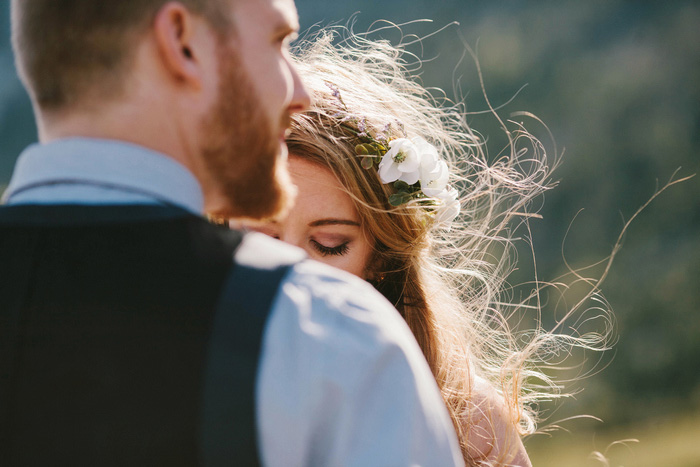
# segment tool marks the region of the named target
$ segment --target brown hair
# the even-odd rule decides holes
[[[114,0],[106,1],[84,0],[12,0],[12,41],[19,73],[34,101],[41,109],[56,110],[76,103],[89,91],[103,99],[117,96],[123,90],[124,76],[128,69],[135,42],[150,24],[155,14],[167,0]],[[218,29],[223,29],[226,16],[222,10],[223,0],[179,0],[195,13],[203,15]]]
[[[390,185],[383,184],[375,172],[362,168],[361,159],[355,153],[356,137],[334,119],[317,107],[312,111],[294,117],[287,143],[290,154],[331,169],[348,193],[353,197],[364,231],[373,243],[373,251],[364,275],[399,311],[412,329],[424,329],[424,332],[415,334],[432,368],[436,366],[439,355],[434,351],[431,337],[436,333],[425,299],[426,293],[422,289],[423,282],[420,277],[429,241],[429,228],[421,216],[413,214],[411,205],[390,206],[388,199],[392,192]]]
[[[514,302],[507,296],[506,279],[514,267],[513,230],[532,214],[532,202],[551,185],[544,146],[519,124],[513,132],[506,130],[511,144],[495,162],[488,159],[482,139],[466,124],[463,108],[429,92],[416,81],[405,60],[411,56],[401,47],[350,32],[336,43],[333,29],[311,34],[295,48],[296,64],[312,98],[310,110],[294,116],[287,142],[291,154],[330,169],[353,200],[365,232],[375,249],[364,275],[402,314],[420,345],[441,390],[456,429],[465,459],[471,465],[475,462],[469,458],[470,417],[481,412],[473,393],[477,379],[485,382],[502,398],[511,422],[521,434],[534,433],[537,419],[536,402],[560,396],[557,385],[540,368],[551,362],[557,349],[579,347],[604,350],[610,329],[580,337],[549,333],[539,326],[519,332],[510,329],[507,318],[518,310],[539,309],[539,286],[525,300]],[[364,131],[377,135],[396,130],[389,138],[421,136],[430,142],[450,167],[451,184],[459,188],[461,211],[449,230],[440,229],[418,201],[395,207],[389,205],[388,197],[396,191],[391,184],[382,183],[376,169],[363,169],[361,157],[355,154],[360,120]]]

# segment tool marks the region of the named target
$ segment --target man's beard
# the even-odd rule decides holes
[[[287,171],[286,157],[280,154],[280,150],[279,135],[273,133],[273,128],[261,107],[254,88],[235,50],[231,47],[221,44],[219,48],[220,69],[219,100],[208,117],[202,122],[205,139],[203,143],[202,156],[212,184],[216,184],[214,191],[223,197],[210,207],[207,214],[219,218],[243,218],[262,219],[282,216],[292,204],[296,190]],[[288,127],[289,114],[283,114],[278,131]]]

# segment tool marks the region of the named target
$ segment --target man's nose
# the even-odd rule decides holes
[[[290,63],[290,71],[292,76],[293,86],[293,93],[289,108],[290,109],[290,113],[301,112],[309,108],[310,104],[310,96],[302,81],[300,76],[295,66]]]

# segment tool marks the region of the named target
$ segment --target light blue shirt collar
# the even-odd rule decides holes
[[[10,183],[3,196],[5,204],[157,204],[176,205],[198,215],[203,212],[204,206],[202,190],[197,180],[185,167],[166,155],[137,145],[120,141],[80,138],[69,138],[45,144],[35,144],[28,147],[19,157]]]

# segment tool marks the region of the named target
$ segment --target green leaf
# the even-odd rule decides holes
[[[393,194],[389,197],[389,204],[394,207],[402,205],[406,203],[412,199],[412,196],[408,193],[403,192],[399,193]]]
[[[371,156],[362,156],[361,166],[365,169],[370,169],[373,167],[375,158]]]
[[[365,144],[359,144],[355,146],[355,153],[360,156],[364,156],[369,155],[369,152]]]
[[[397,180],[394,184],[394,188],[401,192],[408,192],[410,187],[407,183],[401,180]]]

